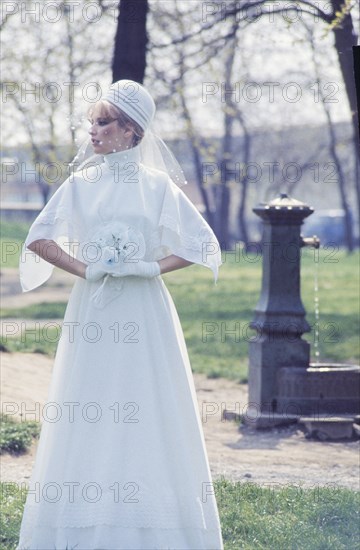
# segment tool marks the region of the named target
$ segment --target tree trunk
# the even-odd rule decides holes
[[[115,44],[112,71],[113,82],[123,79],[129,79],[137,82],[142,83],[144,79],[146,64],[146,52],[147,44],[146,21],[148,9],[148,0],[121,0],[119,6],[118,24],[115,39]]]
[[[336,166],[339,179],[339,189],[342,207],[344,211],[345,217],[344,222],[345,232],[345,236],[348,250],[351,252],[354,250],[353,230],[351,212],[347,199],[345,187],[345,179],[340,161],[336,151],[336,140],[333,129],[332,124],[330,127],[330,150]]]
[[[360,45],[358,45],[353,47],[353,59],[354,71],[356,91],[357,101],[357,111],[358,135],[358,144],[360,147]]]
[[[246,169],[244,175],[241,179],[241,183],[240,200],[238,212],[238,218],[240,233],[240,238],[245,244],[246,250],[249,243],[249,239],[246,221],[246,203],[248,187],[249,180]],[[244,136],[244,164],[247,168],[250,158],[250,143],[251,139],[250,135],[247,131],[243,124]]]
[[[205,208],[207,222],[214,231],[214,215],[210,207],[207,192],[204,186],[203,179],[203,165],[198,148],[194,140],[191,136],[191,146],[197,179],[198,186]]]
[[[227,112],[225,112],[224,132],[223,141],[222,158],[220,164],[220,169],[221,179],[217,193],[216,210],[216,234],[221,246],[221,248],[228,249],[230,245],[229,240],[229,220],[230,198],[230,182],[233,178],[233,170],[227,165],[232,159],[232,150],[231,152],[233,117]]]
[[[358,168],[360,161],[360,150],[357,143],[358,131],[357,110],[356,91],[354,79],[353,62],[352,47],[356,45],[357,41],[357,37],[354,30],[351,14],[346,14],[340,25],[335,27],[333,31],[335,40],[335,46],[337,51],[340,67],[344,81],[351,112],[352,121],[354,136],[354,148],[355,174],[354,174],[359,218],[360,220],[360,183],[358,179]],[[344,3],[344,0],[332,0],[332,4],[334,12],[340,11]]]
[[[220,247],[225,250],[229,249],[230,245],[229,240],[229,216],[230,194],[227,178],[225,178],[218,190],[218,203],[216,211],[217,215],[216,234],[220,244]]]
[[[187,124],[188,131],[195,169],[198,189],[199,189],[205,208],[207,221],[212,229],[215,230],[214,223],[214,216],[209,203],[207,192],[204,185],[203,178],[203,165],[199,149],[198,140],[196,137],[190,112],[187,105],[183,90],[183,80],[179,92],[179,94],[185,120]],[[183,67],[183,59],[181,65]],[[182,70],[182,76],[183,74],[183,69]]]
[[[43,205],[44,207],[47,203],[49,198],[50,190],[50,186],[40,177],[39,187],[42,197]]]
[[[222,151],[222,158],[220,163],[221,171],[221,179],[219,191],[217,195],[216,214],[216,233],[222,249],[228,249],[230,245],[229,238],[229,231],[230,191],[230,182],[233,178],[232,172],[227,163],[232,160],[232,134],[234,118],[231,95],[232,83],[232,75],[234,63],[237,42],[236,35],[237,22],[234,19],[233,24],[234,34],[231,41],[229,53],[225,63],[225,89],[228,93],[225,94],[224,124],[224,131]]]

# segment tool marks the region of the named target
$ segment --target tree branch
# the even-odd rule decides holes
[[[265,4],[269,0],[262,0],[252,3],[249,2],[241,6],[236,5],[236,7],[232,9],[227,9],[224,13],[220,13],[220,16],[214,18],[212,22],[204,25],[198,30],[187,33],[167,43],[153,43],[151,48],[158,49],[162,49],[174,45],[183,43],[208,30],[213,28],[220,23],[224,21],[224,17],[234,17],[243,11],[247,11],[249,8],[254,9]],[[319,8],[306,0],[298,0],[296,5],[292,6],[285,5],[287,7],[276,9],[271,11],[271,14],[277,15],[292,11],[300,12],[311,16],[317,16],[327,23],[330,24],[333,18],[333,14],[327,14]],[[244,21],[249,25],[268,13],[269,12],[262,12],[261,14],[255,13],[252,15],[249,13]],[[233,33],[232,32],[227,35],[218,37],[211,42],[215,43],[221,39],[232,37]],[[297,4],[301,4],[313,10],[312,11],[301,9],[299,11]]]

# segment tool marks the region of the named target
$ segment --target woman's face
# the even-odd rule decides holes
[[[106,154],[114,152],[126,150],[132,147],[133,131],[129,128],[120,126],[117,119],[102,115],[100,106],[95,106],[90,118],[91,127],[89,131],[95,154]]]

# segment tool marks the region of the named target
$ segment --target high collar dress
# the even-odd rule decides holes
[[[22,520],[18,550],[151,550],[221,550],[223,546],[218,512],[206,450],[190,363],[182,330],[173,301],[160,275],[151,279],[128,276],[120,278],[108,277],[101,281],[91,282],[75,277],[63,322],[46,403],[42,411],[42,427]],[[70,176],[54,194],[32,225],[23,247],[19,269],[23,291],[32,290],[46,281],[51,275],[53,267],[26,248],[30,243],[41,238],[55,240],[66,252],[87,263],[97,260],[105,246],[132,255],[134,260],[155,261],[172,253],[211,269],[216,279],[221,259],[219,244],[209,226],[186,196],[165,173],[144,167],[139,161],[139,146],[130,150],[106,155],[103,164],[90,167]]]

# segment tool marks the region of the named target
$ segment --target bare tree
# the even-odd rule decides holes
[[[319,93],[322,99],[321,103],[323,106],[329,134],[329,151],[335,165],[338,178],[338,186],[342,208],[344,212],[344,220],[346,241],[348,250],[352,252],[354,248],[354,241],[351,211],[348,202],[346,187],[346,181],[341,161],[337,151],[337,139],[329,105],[325,100],[323,89],[319,85]],[[311,47],[313,64],[318,78],[320,80],[321,67],[318,59],[316,46],[312,32],[306,24],[304,24],[307,31],[308,41]]]
[[[276,7],[271,11],[274,16],[289,13],[289,24],[291,21],[290,12],[303,16],[322,20],[334,34],[334,46],[336,50],[340,69],[343,79],[349,104],[351,121],[353,129],[353,143],[355,172],[354,177],[358,208],[358,216],[360,220],[360,180],[359,176],[360,150],[357,143],[358,129],[356,93],[353,74],[352,57],[352,47],[356,45],[358,39],[354,27],[352,13],[356,3],[352,0],[331,0],[322,4],[312,0],[299,0],[295,2],[288,2],[284,5],[276,2]],[[203,37],[203,50],[209,50],[213,51],[215,46],[217,54],[221,48],[225,47],[227,42],[237,31],[236,27],[227,27],[226,22],[235,18],[238,22],[238,27],[242,29],[255,23],[268,13],[269,4],[267,0],[254,0],[240,2],[233,0],[226,2],[212,2],[213,14],[209,21],[205,18],[200,29],[190,30],[173,38],[172,44],[182,45],[200,35]],[[164,42],[153,45],[160,49],[168,47],[168,43]],[[329,12],[324,10],[330,6]]]
[[[98,81],[103,75],[109,49],[107,44],[100,41],[96,49],[89,48],[90,38],[93,33],[90,15],[84,19],[81,10],[69,12],[69,6],[65,0],[57,5],[63,16],[53,23],[45,18],[28,15],[23,23],[20,9],[8,18],[3,30],[2,69],[3,81],[2,85],[3,105],[8,107],[4,111],[3,136],[9,135],[14,142],[14,127],[19,135],[18,141],[24,143],[23,148],[30,151],[34,172],[33,178],[38,184],[44,203],[46,202],[53,186],[60,184],[68,175],[67,163],[72,159],[77,148],[77,133],[83,122],[85,113],[75,108],[76,102],[93,100],[87,96],[88,90],[98,92],[100,87]],[[106,20],[99,23],[106,27]],[[108,61],[109,70],[111,58],[109,54]],[[18,44],[17,48],[13,47],[14,42]],[[111,43],[111,34],[107,41]]]

